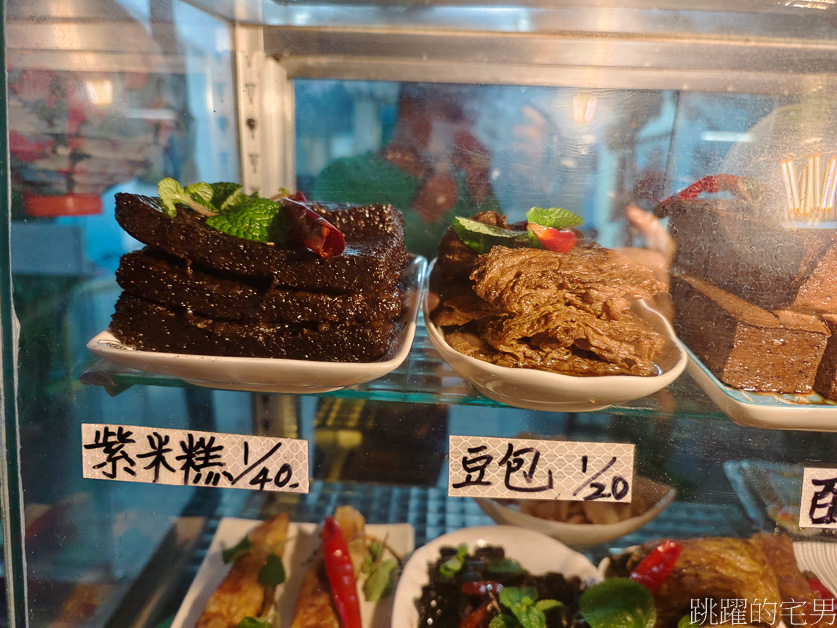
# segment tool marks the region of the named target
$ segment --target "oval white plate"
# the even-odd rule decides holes
[[[555,521],[533,516],[522,512],[517,503],[502,503],[492,499],[476,498],[475,500],[485,513],[497,523],[518,526],[542,533],[558,540],[572,548],[581,549],[608,542],[635,531],[648,523],[659,515],[675,498],[676,492],[672,487],[641,477],[637,477],[634,484],[633,495],[643,494],[651,506],[640,514],[612,524],[594,524],[590,523],[576,524]]]
[[[496,401],[512,406],[534,410],[561,412],[597,411],[614,404],[624,403],[647,396],[671,384],[685,369],[687,360],[685,352],[668,321],[660,314],[641,301],[635,303],[635,311],[656,331],[664,336],[666,340],[663,351],[656,363],[662,371],[660,375],[646,377],[622,375],[581,377],[561,374],[536,369],[499,366],[459,353],[446,342],[443,332],[430,319],[428,303],[428,292],[426,289],[423,310],[428,337],[447,363],[482,394]]]
[[[601,578],[597,569],[585,556],[570,549],[561,543],[540,533],[512,526],[484,526],[457,530],[437,538],[419,549],[409,559],[399,580],[395,595],[392,619],[392,628],[410,628],[418,626],[419,616],[415,603],[421,596],[422,587],[428,582],[428,566],[438,560],[440,549],[445,546],[455,547],[465,542],[471,551],[476,547],[490,545],[504,548],[506,556],[517,561],[528,571],[536,575],[557,571],[567,576],[578,576],[586,583],[598,582]]]
[[[397,353],[388,360],[364,363],[326,362],[303,360],[212,356],[168,353],[136,350],[121,343],[107,329],[88,342],[87,348],[98,356],[119,364],[146,372],[176,377],[199,386],[231,390],[299,394],[317,394],[364,383],[385,375],[400,366],[409,353],[415,333],[418,308],[427,268],[426,260],[420,256],[414,257],[404,273],[405,288],[405,309],[399,321],[402,328],[397,339]]]
[[[704,364],[686,347],[688,358],[687,371],[700,387],[721,410],[738,425],[777,429],[820,431],[837,431],[837,404],[814,393],[808,395],[761,393],[738,390],[724,384],[714,376]]]
[[[221,519],[208,551],[172,623],[170,628],[193,628],[212,594],[221,583],[229,570],[229,566],[224,564],[222,558],[222,549],[233,546],[261,522],[252,520],[225,517]],[[289,626],[292,620],[300,586],[308,565],[320,546],[319,525],[310,523],[291,523],[283,561],[286,571],[286,583],[277,590],[277,604],[282,628]],[[366,526],[367,533],[379,539],[386,539],[390,547],[400,555],[408,553],[414,548],[414,532],[411,524],[371,524]],[[390,595],[379,602],[367,602],[361,594],[361,613],[363,628],[385,628],[389,626],[393,599]]]

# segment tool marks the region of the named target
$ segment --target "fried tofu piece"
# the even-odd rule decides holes
[[[196,624],[195,628],[235,628],[241,620],[247,617],[258,617],[270,609],[272,602],[271,591],[259,582],[259,572],[266,562],[268,555],[275,554],[281,558],[288,535],[289,518],[285,513],[263,522],[248,535],[253,547],[248,552],[236,560],[221,584],[211,597]]]

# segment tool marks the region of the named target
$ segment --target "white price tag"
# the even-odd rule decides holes
[[[83,477],[91,479],[117,480],[133,482],[308,493],[309,485],[308,444],[303,440],[132,426],[97,424],[82,424]]]
[[[799,522],[800,528],[832,528],[837,529],[837,468],[804,468]]]
[[[631,444],[508,439],[484,437],[449,436],[449,495],[467,497],[536,499],[553,499],[587,501],[631,502],[635,445]]]

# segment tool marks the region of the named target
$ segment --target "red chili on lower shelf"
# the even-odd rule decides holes
[[[671,573],[676,562],[682,550],[682,546],[671,540],[666,540],[660,544],[640,562],[631,574],[630,578],[640,583],[654,593]]]
[[[813,592],[817,594],[820,599],[825,600],[829,600],[837,602],[837,598],[819,579],[816,575],[809,571],[805,571],[804,575]]]

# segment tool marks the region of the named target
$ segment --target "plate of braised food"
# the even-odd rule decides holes
[[[413,528],[408,524],[366,524],[361,512],[344,505],[320,525],[309,523],[292,523],[284,513],[263,522],[223,517],[206,556],[172,624],[172,628],[315,628],[333,627],[356,628],[387,628],[390,624],[395,584],[403,566],[403,560],[413,549]]]
[[[655,626],[741,625],[770,627],[783,626],[812,626],[833,624],[837,600],[832,593],[837,585],[834,569],[826,566],[828,559],[820,563],[810,557],[808,546],[818,546],[814,556],[833,558],[837,545],[830,543],[793,543],[786,535],[761,532],[749,538],[718,537],[659,540],[625,550],[602,561],[600,568],[604,581],[599,586],[602,590],[601,600],[617,593],[607,588],[634,587],[638,608],[643,608],[648,628]],[[797,545],[806,546],[801,552]],[[644,590],[636,589],[637,582]]]
[[[158,184],[159,198],[119,193],[116,198],[116,219],[126,232],[147,246],[122,256],[116,276],[123,292],[116,304],[110,327],[87,343],[90,350],[101,357],[124,366],[216,388],[302,394],[323,392],[370,381],[398,367],[408,355],[413,339],[426,260],[408,254],[404,244],[404,219],[390,206],[324,206],[283,191],[270,199],[242,193],[242,185],[227,183],[180,185],[172,179],[165,179]]]
[[[502,499],[474,498],[479,506],[498,524],[513,525],[537,531],[556,539],[572,548],[581,549],[608,542],[635,531],[647,524],[663,512],[675,498],[677,492],[672,487],[637,475],[632,486],[632,503],[526,499]]]
[[[568,227],[579,226],[580,218],[560,208],[533,208],[527,215],[527,223],[508,224],[504,216],[487,211],[468,219],[458,217],[443,239],[431,272],[423,311],[430,341],[454,370],[488,398],[513,406],[546,411],[593,411],[649,395],[672,383],[685,369],[687,358],[668,321],[649,303],[667,290],[650,269],[635,264],[619,252],[583,241],[580,232]]]
[[[391,628],[485,626],[539,626],[546,628],[573,626],[580,620],[578,613],[579,600],[586,587],[600,579],[597,569],[585,556],[542,534],[510,526],[487,526],[458,530],[435,539],[415,552],[405,566],[396,590]]]

